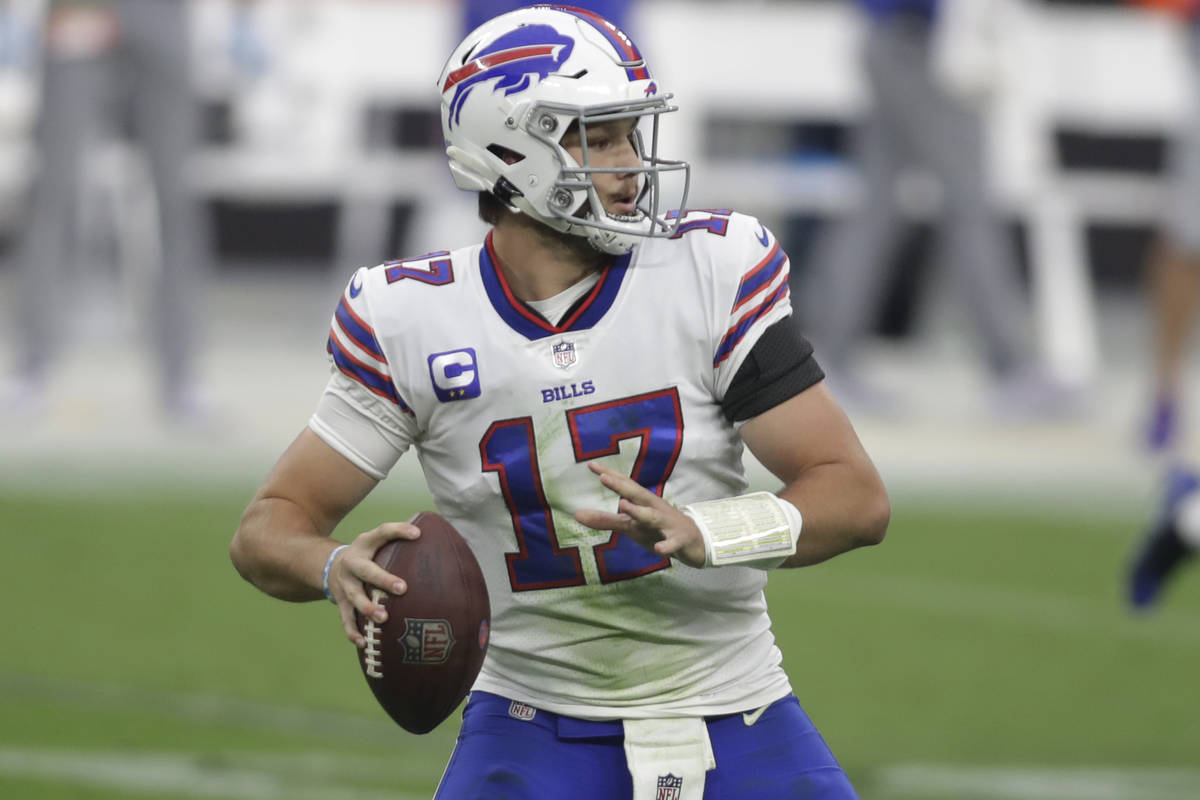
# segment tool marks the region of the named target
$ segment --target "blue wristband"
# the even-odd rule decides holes
[[[324,566],[322,574],[322,587],[326,598],[331,602],[335,602],[332,597],[329,586],[329,576],[334,560],[340,552],[350,546],[346,544],[342,544],[334,549],[330,554]]]

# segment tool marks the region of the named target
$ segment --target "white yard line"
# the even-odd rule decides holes
[[[418,795],[398,789],[380,791],[353,789],[346,782],[356,768],[378,774],[387,763],[333,758],[320,753],[290,756],[239,756],[220,759],[173,754],[139,754],[27,748],[0,748],[0,775],[138,794],[170,794],[191,798],[228,798],[232,800],[385,800],[417,800]],[[881,800],[921,799],[1024,800],[1194,800],[1200,793],[1200,769],[1164,768],[992,766],[986,767],[910,764],[883,768],[870,783],[870,795]]]
[[[127,686],[60,679],[0,672],[0,696],[7,694],[20,697],[37,696],[40,700],[65,705],[125,709],[201,722],[219,722],[241,727],[306,735],[323,740],[379,739],[390,735],[403,736],[399,728],[381,713],[371,717],[297,707],[264,704],[243,698],[204,692],[187,692],[138,686]]]
[[[257,761],[250,758],[228,758],[219,763],[211,758],[174,754],[139,754],[27,748],[0,748],[0,775],[140,794],[170,794],[192,798],[228,798],[232,800],[328,800],[335,797],[341,800],[424,800],[422,796],[396,789],[369,791],[350,788],[345,781],[348,764],[337,768],[334,762],[306,755]]]
[[[416,742],[380,713],[378,718],[289,706],[270,705],[224,695],[66,680],[0,672],[0,697],[18,697],[74,707],[130,710],[195,724],[223,723],[246,729],[304,735],[322,742],[334,742],[334,751],[295,754],[206,752],[200,753],[172,752],[144,753],[114,751],[0,746],[0,776],[34,779],[59,784],[104,788],[126,793],[245,800],[415,800],[420,796],[397,789],[384,791],[355,789],[357,783],[394,784],[399,777],[395,760],[387,756],[345,755],[346,743],[358,741],[386,742],[390,738],[414,752],[432,747],[434,743]],[[447,759],[448,751],[435,757]]]
[[[911,764],[892,766],[879,771],[871,785],[874,795],[890,799],[915,798],[930,800],[970,798],[974,800],[1194,800],[1200,796],[1200,769],[1169,768],[1099,767],[1054,768],[1030,766],[994,766],[986,767]]]
[[[220,753],[141,753],[0,746],[0,776],[106,789],[135,794],[166,794],[186,798],[227,798],[231,800],[414,800],[418,796],[395,789],[385,792],[352,788],[355,783],[389,781],[397,766],[391,759],[320,752],[296,754]],[[1200,769],[1103,766],[1058,768],[1023,765],[985,767],[930,764],[899,764],[873,770],[862,789],[875,800],[1165,800],[1194,800],[1200,796]],[[390,722],[353,715],[255,703],[228,696],[60,680],[0,673],[0,695],[31,696],[77,706],[120,707],[205,723],[219,720],[261,730],[284,730],[343,742],[399,734]]]

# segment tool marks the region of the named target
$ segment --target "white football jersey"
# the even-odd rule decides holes
[[[310,427],[324,440],[373,476],[382,477],[409,445],[415,448],[437,509],[468,539],[486,576],[492,611],[491,644],[475,687],[555,712],[591,719],[710,715],[755,709],[791,691],[770,627],[763,591],[767,574],[751,568],[696,569],[663,559],[623,536],[587,529],[572,517],[579,508],[616,510],[617,499],[585,465],[595,459],[622,471],[676,505],[744,493],[743,445],[719,404],[746,355],[766,328],[790,314],[787,258],[776,240],[756,219],[725,210],[688,212],[675,238],[644,240],[629,255],[617,257],[567,317],[552,325],[513,296],[487,243],[360,270],[351,279],[334,316],[329,348],[336,369]]]

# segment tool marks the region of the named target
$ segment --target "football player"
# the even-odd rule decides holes
[[[1175,137],[1169,169],[1169,202],[1162,221],[1161,232],[1148,264],[1150,297],[1153,308],[1153,401],[1146,422],[1146,442],[1152,452],[1170,452],[1181,442],[1184,412],[1180,403],[1186,376],[1186,355],[1200,306],[1200,140],[1200,100],[1194,100]],[[1170,13],[1187,32],[1189,43],[1188,86],[1194,97],[1200,96],[1200,0],[1136,0],[1137,4]]]
[[[18,324],[19,361],[11,376],[0,376],[0,406],[6,416],[43,413],[50,407],[51,374],[67,343],[60,333],[76,328],[76,318],[96,301],[91,292],[81,293],[77,301],[65,305],[63,287],[102,280],[104,256],[91,251],[76,234],[87,211],[85,199],[94,194],[89,157],[97,133],[109,134],[115,120],[132,120],[134,140],[150,171],[153,216],[129,199],[104,208],[102,219],[137,228],[153,219],[152,228],[136,234],[137,244],[128,250],[121,230],[103,230],[121,244],[117,266],[132,273],[146,271],[148,279],[138,279],[154,296],[147,304],[144,339],[152,349],[157,375],[159,408],[170,425],[206,428],[211,415],[196,370],[196,335],[201,319],[195,310],[195,295],[202,285],[206,263],[200,209],[188,185],[187,168],[199,130],[188,49],[193,37],[190,3],[180,0],[50,0],[38,3],[4,3],[0,8],[0,22],[7,23],[3,38],[6,51],[21,42],[21,24],[40,32],[37,93],[36,164],[13,249],[21,301],[11,309]],[[154,241],[154,257],[142,248]]]
[[[1200,548],[1200,473],[1175,452],[1182,438],[1180,401],[1185,381],[1185,357],[1200,306],[1200,104],[1194,104],[1177,135],[1170,171],[1170,200],[1149,266],[1153,324],[1154,402],[1145,428],[1149,449],[1166,453],[1170,461],[1161,508],[1135,548],[1126,578],[1128,600],[1135,610],[1149,610],[1161,600],[1165,587]],[[1200,97],[1200,5],[1200,0],[1137,0],[1138,4],[1173,13],[1187,29],[1190,40],[1190,89]]]
[[[1200,545],[1200,477],[1186,466],[1176,465],[1168,471],[1166,490],[1160,511],[1147,530],[1135,554],[1128,574],[1128,598],[1134,610],[1148,610],[1158,602],[1170,578],[1192,559]]]
[[[790,317],[788,260],[775,236],[754,218],[725,209],[683,211],[690,167],[658,154],[659,118],[675,110],[630,38],[604,18],[570,6],[536,6],[499,16],[470,33],[451,55],[438,81],[448,164],[459,188],[479,194],[480,214],[493,228],[480,245],[362,268],[351,277],[333,316],[330,338],[331,379],[308,425],[281,458],[246,511],[230,550],[239,571],[266,593],[293,601],[328,597],[338,606],[346,636],[363,647],[353,614],[382,619],[385,610],[367,597],[373,587],[402,594],[411,576],[387,574],[371,558],[383,542],[420,535],[410,523],[386,522],[343,545],[331,538],[335,527],[409,449],[415,449],[437,509],[467,538],[485,573],[492,609],[492,639],[437,795],[441,799],[574,797],[582,799],[855,798],[845,773],[795,697],[772,633],[763,592],[769,570],[808,566],[883,538],[891,510],[881,479]],[[783,484],[777,493],[748,492],[742,452],[747,447]]]

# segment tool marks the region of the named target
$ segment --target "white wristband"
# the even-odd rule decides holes
[[[705,567],[736,565],[765,569],[778,567],[795,552],[802,525],[801,513],[793,504],[769,492],[758,492],[740,496],[690,504],[680,509],[696,522],[705,543]]]
[[[323,569],[322,576],[322,587],[326,598],[331,602],[336,602],[332,597],[329,585],[329,575],[334,561],[338,554],[349,546],[348,544],[343,544],[335,547],[328,557]]]

